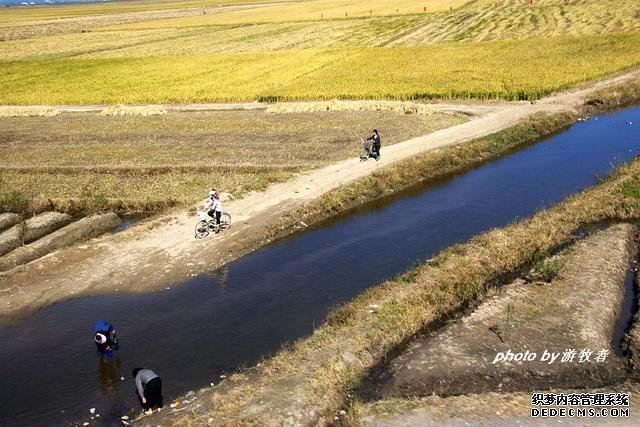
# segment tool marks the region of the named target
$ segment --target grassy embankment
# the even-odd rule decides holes
[[[518,273],[557,248],[585,225],[606,220],[636,220],[640,218],[640,159],[610,174],[606,180],[551,209],[504,228],[490,231],[464,244],[451,247],[432,260],[370,290],[331,313],[327,322],[309,337],[284,350],[252,371],[233,375],[211,392],[204,391],[205,408],[196,414],[184,416],[179,421],[200,422],[210,417],[221,423],[242,421],[264,423],[281,422],[289,417],[303,423],[322,417],[332,417],[340,409],[350,404],[351,393],[371,368],[380,362],[385,355],[405,340],[439,319],[481,298],[487,289]],[[381,171],[375,176],[361,180],[353,186],[315,203],[315,215],[360,203],[355,196],[372,187],[380,190],[363,195],[361,199],[371,199],[404,187],[402,176],[417,180],[434,163],[430,153],[411,161]],[[566,122],[571,118],[566,116],[532,121],[466,146],[449,148],[442,151],[454,151],[477,145],[483,153],[499,144],[507,149],[508,142],[547,131]],[[640,84],[633,88],[617,91],[615,103],[622,103],[638,97]],[[467,165],[477,160],[478,151],[472,150],[465,155]]]
[[[90,212],[106,209],[124,212],[150,213],[171,206],[186,206],[196,203],[206,195],[206,189],[214,185],[237,197],[250,191],[264,189],[270,182],[283,181],[299,171],[317,167],[358,155],[361,149],[356,137],[369,134],[372,123],[384,130],[385,146],[463,122],[464,118],[448,114],[409,114],[385,111],[334,112],[277,114],[260,111],[232,111],[227,112],[177,113],[146,117],[103,117],[90,114],[63,114],[53,117],[16,117],[0,118],[0,206],[8,211],[35,212],[50,209],[72,213],[80,211]]]

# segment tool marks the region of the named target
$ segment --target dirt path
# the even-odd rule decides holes
[[[370,161],[363,163],[354,158],[302,174],[287,182],[273,185],[263,192],[250,194],[242,199],[226,203],[224,209],[233,216],[233,226],[229,231],[201,240],[194,240],[193,233],[196,217],[183,211],[165,215],[161,218],[141,224],[121,233],[96,239],[87,244],[59,251],[26,265],[0,275],[0,323],[4,322],[63,300],[79,296],[127,292],[145,292],[163,289],[208,271],[224,262],[234,259],[256,248],[255,236],[261,236],[266,225],[274,223],[286,210],[294,209],[332,189],[348,184],[381,168],[428,150],[466,142],[506,128],[535,113],[568,111],[584,103],[584,98],[597,89],[640,78],[640,69],[596,83],[588,87],[564,93],[532,103],[440,104],[442,110],[466,111],[473,117],[466,123],[383,148],[381,162]]]

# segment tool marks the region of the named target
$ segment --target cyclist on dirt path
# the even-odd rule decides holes
[[[366,141],[372,141],[372,151],[371,156],[376,159],[377,162],[380,158],[381,139],[379,135],[377,129],[373,129],[373,133],[370,137],[366,138]]]
[[[222,208],[221,203],[219,198],[219,194],[215,188],[212,188],[209,194],[210,196],[204,207],[208,210],[208,215],[213,218],[214,216],[216,220],[216,233],[218,233],[220,229],[221,218],[222,214]]]

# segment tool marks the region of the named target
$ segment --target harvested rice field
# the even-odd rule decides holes
[[[206,112],[176,112],[147,116],[104,116],[96,114],[59,114],[55,116],[0,118],[0,199],[23,210],[57,209],[63,211],[114,209],[121,212],[149,212],[176,205],[185,206],[201,200],[206,194],[206,189],[215,185],[238,197],[250,191],[264,189],[269,183],[288,179],[295,173],[358,155],[362,151],[358,138],[368,136],[374,126],[379,128],[386,146],[463,122],[463,116],[433,112],[426,114],[411,114],[389,111],[341,111],[274,113],[263,111],[210,111]]]

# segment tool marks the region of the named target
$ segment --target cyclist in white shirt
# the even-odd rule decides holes
[[[208,211],[208,215],[216,219],[216,233],[218,233],[220,229],[221,218],[222,212],[222,206],[220,201],[218,192],[214,189],[212,189],[209,194],[211,196],[205,205],[205,207]]]

